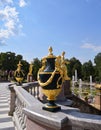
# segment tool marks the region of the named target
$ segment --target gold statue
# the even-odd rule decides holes
[[[64,56],[65,54],[64,50],[62,53],[61,60],[61,69],[63,70],[63,74],[64,80],[69,80],[70,79],[67,74],[67,69],[66,64],[69,64],[69,62],[65,60]]]
[[[33,64],[31,63],[29,67],[29,71],[28,75],[32,75],[33,68]]]
[[[21,67],[22,65],[20,60],[19,63],[16,65],[18,66],[16,72],[18,72],[18,75],[21,71]]]

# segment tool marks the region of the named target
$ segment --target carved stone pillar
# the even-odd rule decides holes
[[[63,83],[62,88],[62,89],[60,93],[57,97],[57,100],[56,100],[58,104],[64,105],[67,106],[71,106],[73,102],[73,101],[67,98],[71,96],[70,84],[70,80],[67,80]]]

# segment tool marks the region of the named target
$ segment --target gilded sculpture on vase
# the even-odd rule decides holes
[[[66,61],[64,56],[65,54],[64,50],[62,53],[61,60],[61,68],[63,71],[64,82],[66,80],[70,80],[70,79],[67,74],[67,69],[66,64],[70,64],[69,63],[67,60]]]
[[[53,55],[52,50],[53,52],[52,47],[49,47],[49,52],[48,56],[47,56],[43,58],[42,59],[42,67],[39,69],[37,78],[39,83],[42,88],[43,93],[46,95],[48,102],[43,108],[43,109],[48,111],[55,112],[61,109],[61,107],[55,104],[55,102],[56,98],[61,91],[62,84],[64,80],[64,79],[66,76],[64,73],[65,70],[63,68],[64,61],[63,57],[64,59],[64,55],[60,56],[57,56],[57,57]]]

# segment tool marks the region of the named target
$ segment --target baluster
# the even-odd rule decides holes
[[[34,98],[36,94],[35,90],[35,86],[33,87],[34,93],[33,92]]]
[[[32,94],[32,85],[31,87],[31,96]]]
[[[37,100],[39,97],[39,86],[36,86],[37,93],[36,96]]]

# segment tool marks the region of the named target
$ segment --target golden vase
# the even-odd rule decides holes
[[[48,56],[47,56],[43,58],[42,59],[42,67],[39,69],[38,74],[38,81],[41,87],[42,87],[42,91],[45,95],[47,97],[48,103],[44,105],[46,106],[43,107],[43,109],[48,111],[55,112],[61,109],[61,107],[56,104],[55,103],[56,98],[59,94],[61,92],[61,88],[63,80],[63,70],[61,68],[61,56],[56,57],[56,56],[53,55],[52,51],[52,47],[49,48],[49,52]]]

